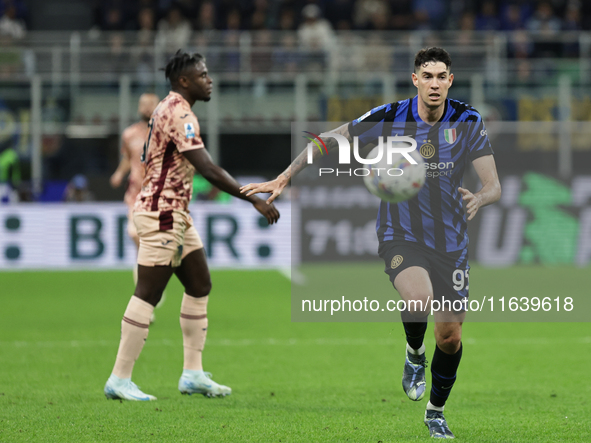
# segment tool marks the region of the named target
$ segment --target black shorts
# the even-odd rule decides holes
[[[389,276],[392,283],[400,272],[409,267],[416,266],[424,268],[429,274],[433,289],[433,296],[435,300],[458,300],[468,299],[469,289],[468,278],[469,274],[468,253],[467,249],[449,253],[440,252],[416,242],[400,240],[393,240],[380,243],[378,253],[385,262],[385,271]]]

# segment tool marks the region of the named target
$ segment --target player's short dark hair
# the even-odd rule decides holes
[[[205,57],[197,53],[190,54],[179,49],[175,54],[168,62],[165,68],[165,77],[173,84],[177,83],[178,79],[187,68],[205,60]]]
[[[447,69],[451,69],[452,62],[451,57],[445,49],[437,47],[431,47],[429,48],[422,49],[416,54],[414,62],[414,67],[415,73],[423,66],[427,63],[432,62],[441,62],[445,64]]]

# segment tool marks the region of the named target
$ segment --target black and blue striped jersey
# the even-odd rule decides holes
[[[418,114],[418,96],[414,98],[379,106],[349,124],[349,135],[358,137],[360,146],[377,142],[377,136],[403,135],[412,137],[417,141],[417,146],[426,163],[426,183],[415,198],[397,204],[393,204],[382,201],[378,213],[376,227],[379,241],[403,240],[421,243],[440,252],[466,251],[468,245],[467,222],[459,191],[468,159],[472,160],[493,153],[482,118],[476,110],[467,104],[456,100],[446,99],[442,118],[433,126],[422,121]]]

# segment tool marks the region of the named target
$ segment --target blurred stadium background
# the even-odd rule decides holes
[[[168,90],[161,71],[169,55],[181,47],[204,54],[216,85],[211,102],[194,106],[209,150],[222,167],[245,181],[274,177],[289,162],[291,121],[346,121],[357,117],[375,105],[416,95],[409,76],[414,55],[420,47],[443,45],[452,55],[455,80],[450,96],[470,103],[483,114],[492,138],[504,190],[503,200],[471,226],[475,240],[481,225],[491,226],[473,257],[490,265],[539,262],[587,264],[591,258],[591,216],[589,210],[591,150],[591,37],[591,4],[574,0],[532,1],[411,0],[241,1],[61,1],[3,0],[0,12],[0,193],[5,211],[16,211],[23,202],[60,202],[68,199],[94,203],[121,202],[124,188],[112,189],[107,181],[118,163],[121,131],[136,120],[137,99],[142,92],[155,91],[162,99]],[[116,207],[107,205],[100,220],[80,222],[88,244],[76,258],[77,248],[69,246],[63,265],[103,263],[116,266],[131,245],[109,226],[118,224]],[[26,267],[35,253],[16,243],[33,236],[35,215],[21,215],[17,212],[3,223],[0,262],[5,267]],[[302,256],[320,260],[336,258],[331,252],[308,251],[305,219],[302,225]],[[62,210],[60,225],[71,212],[63,207],[26,205],[27,212],[39,207],[47,217]],[[90,240],[100,222],[110,232],[103,248]],[[198,180],[197,200],[224,199]],[[79,225],[70,218],[67,224],[74,230]],[[35,265],[42,266],[40,255]]]
[[[111,416],[111,406],[96,406],[117,348],[120,318],[133,287],[130,275],[109,270],[132,269],[136,252],[125,231],[124,188],[112,189],[108,179],[118,166],[121,131],[136,120],[137,101],[142,92],[155,92],[162,98],[169,92],[160,69],[179,47],[204,54],[215,84],[211,102],[194,105],[205,143],[214,159],[242,182],[273,178],[291,161],[291,122],[351,120],[380,104],[416,95],[410,76],[414,54],[422,47],[443,46],[452,55],[455,80],[449,96],[470,103],[484,115],[504,190],[501,202],[482,211],[470,225],[475,288],[487,295],[585,292],[591,284],[591,2],[583,0],[125,0],[0,0],[0,271],[0,323],[1,389],[0,441],[118,441],[133,437],[183,441],[184,435],[160,415],[158,432],[141,427],[154,418],[153,409],[131,406]],[[289,282],[266,268],[288,269],[294,260],[308,266],[373,258],[375,206],[359,180],[344,189],[325,185],[304,189],[296,205],[285,195],[279,205],[283,216],[278,226],[267,229],[248,205],[225,198],[196,177],[194,216],[214,270],[213,283],[224,297],[213,304],[208,362],[238,394],[227,400],[239,418],[226,430],[228,411],[222,403],[173,404],[171,409],[188,418],[193,408],[208,418],[190,425],[208,441],[274,441],[291,435],[293,441],[405,441],[423,432],[418,405],[400,405],[397,364],[403,348],[402,327],[392,324],[386,339],[381,325],[289,324]],[[465,334],[474,354],[459,370],[466,383],[455,388],[456,432],[477,441],[589,441],[588,386],[581,386],[591,353],[588,325],[529,325],[470,325]],[[178,397],[165,375],[179,367],[178,300],[173,298],[161,311],[136,373],[147,392]],[[568,377],[543,355],[552,348],[554,362],[578,361]],[[69,418],[73,426],[56,424],[54,415]],[[401,435],[389,434],[388,420],[394,420]],[[254,363],[236,372],[236,358]],[[475,187],[475,173],[467,171],[468,186]],[[81,270],[104,269],[105,273],[59,272]],[[544,435],[533,416],[545,419]],[[504,345],[503,357],[489,350]],[[367,377],[363,363],[368,361],[373,375]],[[240,296],[259,297],[259,306]],[[71,403],[70,391],[82,392]],[[496,408],[509,408],[500,419]],[[339,376],[332,369],[351,368]],[[488,418],[480,423],[473,410]],[[101,422],[114,433],[104,435]],[[513,372],[516,360],[525,368]],[[20,380],[24,366],[29,378]],[[417,417],[407,418],[408,407]]]

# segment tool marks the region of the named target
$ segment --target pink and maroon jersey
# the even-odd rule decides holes
[[[150,129],[146,142],[144,154],[145,172],[142,189],[135,203],[134,212],[183,210],[188,212],[188,204],[191,199],[194,168],[181,152],[204,148],[200,134],[198,121],[187,101],[180,94],[171,91],[159,104],[153,114],[149,125]]]
[[[145,122],[137,122],[130,126],[123,132],[121,150],[122,154],[129,160],[130,166],[130,171],[128,181],[128,186],[125,194],[124,201],[131,209],[133,208],[137,197],[141,190],[144,174],[144,167],[141,162],[141,158],[148,131]]]

